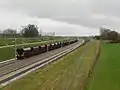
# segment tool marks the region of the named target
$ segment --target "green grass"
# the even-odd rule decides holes
[[[0,54],[1,52],[0,57],[0,61],[2,61],[14,58],[15,56],[15,52],[14,47],[15,46],[11,47],[0,48]],[[62,41],[64,40],[62,39],[58,39],[54,40],[45,41],[44,43],[44,41],[42,42],[32,43],[27,45],[21,46],[23,45],[17,46],[17,48],[24,47],[24,48],[28,47],[41,45],[55,42]]]
[[[99,42],[98,41],[94,41],[83,55],[81,59],[81,62],[78,68],[78,70],[75,75],[74,77],[74,81],[73,81],[71,86],[70,89],[67,90],[83,90],[84,88],[85,82],[88,76],[89,71],[91,68],[94,62],[95,58],[97,55],[98,51],[97,51],[99,46]]]
[[[91,61],[92,63],[94,59],[93,58],[95,54],[96,47],[96,43],[92,43],[88,48],[88,44],[85,45],[70,53],[58,60],[50,64],[45,66],[40,69],[33,72],[27,75],[22,78],[17,80],[3,88],[0,90],[80,90],[80,83],[83,78],[82,74],[86,74],[87,76],[87,73],[91,65]],[[82,58],[84,57],[88,57],[86,58]],[[87,62],[89,61],[90,63]],[[89,60],[88,58],[89,57]]]
[[[29,38],[27,39],[27,38],[18,38],[16,39],[16,44],[22,44],[22,43],[32,43],[32,42],[40,42],[43,41],[40,38],[32,39],[32,38],[30,39]],[[5,38],[0,38],[0,46],[6,46],[6,45],[14,45],[14,41],[15,39],[14,38],[7,38],[5,39]],[[43,40],[44,41],[44,40]]]
[[[8,47],[6,48],[0,48],[0,61],[5,61],[3,60],[11,59],[15,57],[15,52],[13,47]]]
[[[85,90],[120,90],[120,44],[108,44],[104,42],[102,42],[101,45],[101,53],[97,63],[93,71],[93,74],[89,80],[87,87],[87,89]]]
[[[65,39],[62,37],[41,37],[37,38],[16,38],[16,43],[17,44],[28,43],[39,42],[51,40],[60,39]],[[13,38],[0,38],[0,46],[13,45],[14,45],[14,41],[15,39]]]

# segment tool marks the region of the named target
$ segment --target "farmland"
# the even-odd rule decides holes
[[[45,66],[40,69],[33,72],[27,75],[20,79],[19,79],[3,88],[1,89],[4,90],[39,90],[37,89],[42,90],[79,90],[84,87],[84,82],[86,79],[89,71],[93,63],[94,63],[95,57],[96,56],[98,52],[99,42],[97,41],[93,41],[86,44],[87,45],[82,46],[76,50],[70,53],[56,61],[50,64]]]
[[[51,40],[60,39],[64,37],[39,37],[37,38],[16,38],[16,44],[23,44],[28,43],[39,42]],[[0,38],[0,46],[14,45],[15,44],[14,40],[15,42],[15,38],[7,38],[3,37],[5,38]]]
[[[91,77],[88,82],[86,90],[120,90],[120,54],[119,56],[120,52],[120,44],[107,44],[109,43],[102,42],[101,45],[101,53],[97,63],[93,71],[93,73]]]

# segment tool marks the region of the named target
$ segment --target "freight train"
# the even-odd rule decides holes
[[[55,49],[56,49],[67,46],[67,45],[72,44],[76,42],[78,42],[78,40],[76,39],[74,40],[67,41],[54,43],[50,44],[46,44],[41,46],[36,47],[24,48],[18,48],[17,51],[17,59],[19,60],[31,57],[36,55],[40,55],[39,54],[54,50]]]

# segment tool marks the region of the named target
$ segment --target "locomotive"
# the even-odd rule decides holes
[[[47,44],[40,46],[35,47],[23,48],[19,48],[15,51],[17,51],[17,59],[19,60],[31,57],[36,55],[40,55],[39,54],[54,50],[55,49],[56,49],[66,46],[70,44],[72,44],[78,41],[76,38],[75,40],[60,42],[53,43],[51,44]]]

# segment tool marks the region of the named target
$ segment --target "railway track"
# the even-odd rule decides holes
[[[57,59],[68,53],[72,51],[84,43],[84,39],[81,43],[79,42],[75,43],[65,47],[55,50],[39,55],[26,59],[17,61],[17,60],[12,61],[10,62],[9,60],[9,63],[7,62],[3,64],[0,64],[0,83],[1,87],[6,85],[18,78],[24,75],[37,69]]]
[[[2,63],[0,63],[0,69],[5,66],[15,63],[26,62],[28,62],[29,64],[30,61],[34,63],[35,62],[50,56],[58,53],[65,50],[66,49],[67,49],[74,46],[76,44],[72,44],[72,45],[67,46],[57,49],[44,53],[43,53],[39,55],[35,56],[22,60],[16,60],[14,59],[6,61]],[[29,62],[28,61],[29,59]],[[1,71],[2,70],[0,70],[0,71]]]

